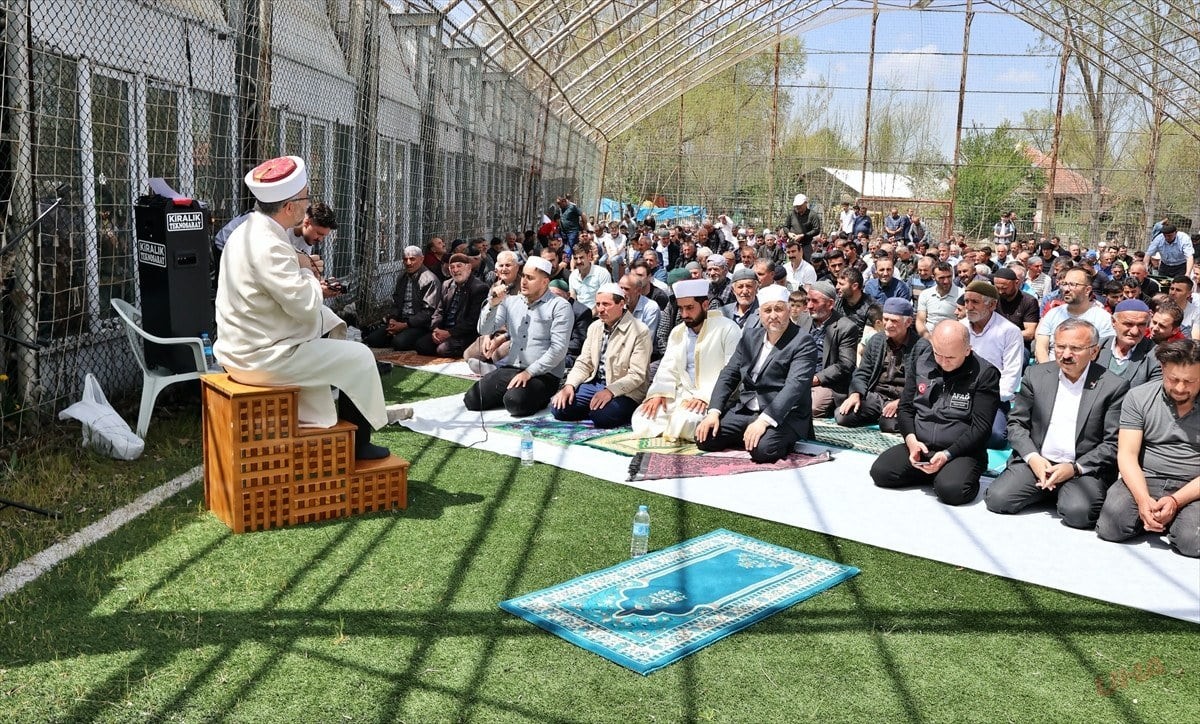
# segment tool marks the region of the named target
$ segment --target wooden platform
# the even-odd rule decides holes
[[[225,374],[202,375],[204,485],[206,506],[236,533],[274,528],[407,506],[407,473],[409,462],[395,455],[381,460],[357,461],[354,457],[354,425],[343,420],[331,428],[299,428],[296,417],[298,387],[259,387],[240,384]]]

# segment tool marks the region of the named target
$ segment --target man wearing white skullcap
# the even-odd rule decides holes
[[[388,457],[389,449],[369,443],[371,430],[389,422],[374,356],[364,345],[345,340],[345,325],[322,303],[326,290],[309,257],[293,248],[287,231],[302,221],[309,204],[308,180],[303,159],[290,156],[269,160],[246,174],[245,182],[258,201],[250,217],[230,235],[223,252],[216,301],[217,339],[213,347],[216,359],[238,383],[267,386],[294,385],[300,387],[297,414],[301,426],[328,427],[335,424],[340,416],[356,424],[355,454],[360,460]],[[330,390],[331,385],[341,391],[336,408]]]
[[[647,392],[646,400],[634,415],[631,423],[635,434],[644,439],[662,435],[666,441],[694,440],[696,427],[706,413],[717,378],[733,354],[741,334],[741,327],[715,309],[710,312],[711,296],[708,281],[688,279],[676,282],[673,289],[681,323],[672,330],[665,346],[665,352]]]
[[[815,370],[815,346],[811,337],[790,321],[787,288],[771,284],[758,292],[760,325],[745,328],[735,352],[718,377],[712,396],[713,403],[696,430],[697,446],[708,453],[734,448],[747,450],[755,462],[772,463],[787,456],[798,439],[811,439],[813,434],[811,414],[810,382]]]
[[[418,341],[430,333],[434,314],[442,300],[442,285],[438,276],[424,265],[425,255],[420,247],[411,244],[403,250],[403,269],[397,278],[393,298],[394,306],[385,319],[386,325],[366,335],[362,341],[370,347],[390,347],[397,351],[416,351]]]
[[[627,310],[623,291],[619,285],[610,282],[601,286],[596,293],[594,303],[597,320],[590,325],[581,351],[568,374],[562,388],[550,401],[553,418],[562,421],[590,420],[596,428],[606,429],[629,424],[631,416],[645,395],[652,347],[650,330]]]
[[[793,208],[781,227],[788,237],[800,242],[805,260],[811,258],[813,241],[821,232],[821,217],[809,207],[808,198],[803,194],[797,194],[793,201]]]
[[[468,390],[464,397],[464,404],[468,410],[486,410],[504,407],[512,416],[521,417],[532,415],[544,409],[558,389],[565,371],[565,359],[574,319],[570,303],[549,291],[553,264],[541,257],[531,257],[522,269],[519,296],[492,295],[480,316],[477,331],[485,336],[506,326],[512,344],[503,365],[486,374]]]

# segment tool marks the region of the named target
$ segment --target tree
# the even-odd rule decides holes
[[[968,236],[980,237],[989,230],[1002,212],[1016,207],[1027,208],[1032,192],[1045,186],[1045,175],[1041,170],[1032,166],[1022,151],[1016,135],[1006,123],[989,132],[975,126],[964,134],[960,150],[962,161],[958,171],[954,203],[958,227]]]

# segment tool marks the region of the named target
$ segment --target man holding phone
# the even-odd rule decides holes
[[[892,488],[931,484],[939,500],[948,505],[960,505],[971,502],[978,494],[980,478],[987,466],[986,444],[999,403],[1000,373],[994,366],[972,352],[966,327],[954,320],[945,320],[936,325],[931,335],[917,344],[906,360],[905,382],[898,411],[898,427],[905,441],[879,454],[869,473],[878,487]]]

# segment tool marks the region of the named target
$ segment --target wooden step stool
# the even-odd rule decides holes
[[[206,507],[236,533],[274,528],[407,506],[407,473],[409,462],[394,455],[381,460],[357,461],[354,456],[354,425],[344,420],[329,428],[299,428],[296,421],[298,387],[258,387],[236,383],[226,374],[202,375],[204,486]]]

